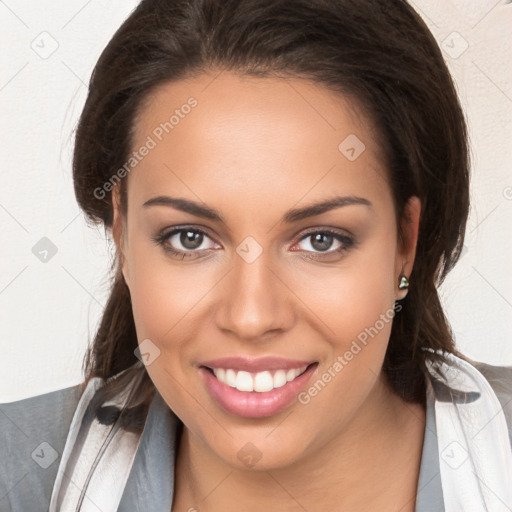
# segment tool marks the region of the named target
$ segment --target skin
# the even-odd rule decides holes
[[[425,425],[425,411],[420,404],[406,404],[391,391],[381,370],[390,334],[391,321],[306,405],[295,401],[280,413],[260,419],[242,418],[226,412],[212,399],[197,370],[202,361],[232,355],[252,357],[277,356],[320,363],[310,383],[314,383],[367,327],[371,326],[407,293],[398,289],[399,274],[411,275],[421,206],[417,198],[410,199],[402,224],[404,239],[399,239],[394,205],[381,150],[371,123],[358,108],[356,102],[309,81],[297,79],[242,77],[227,71],[166,84],[153,92],[139,114],[132,146],[137,149],[160,123],[193,96],[199,103],[127,176],[128,204],[126,217],[121,212],[115,190],[114,235],[120,254],[123,274],[130,290],[139,343],[148,337],[161,353],[146,369],[160,394],[185,425],[177,456],[173,511],[296,511],[350,510],[413,511]],[[286,211],[338,196],[362,196],[372,204],[345,206],[288,224],[281,220]],[[173,226],[202,228],[207,234],[198,250],[182,244],[178,233],[165,243],[193,254],[182,258],[171,255],[152,239]],[[218,210],[225,223],[199,217],[165,205],[142,206],[150,199],[162,195],[189,199]],[[306,232],[312,228],[320,232],[327,227],[355,240],[351,246],[333,238],[325,253]],[[367,147],[355,161],[349,161],[337,147],[350,134],[355,134]],[[262,247],[262,254],[249,265],[235,250],[250,235]],[[255,466],[249,468],[236,455],[248,443],[252,443],[262,456]]]

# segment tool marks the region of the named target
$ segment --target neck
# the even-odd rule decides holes
[[[372,510],[410,512],[414,511],[425,426],[425,409],[423,405],[403,402],[384,384],[376,386],[358,412],[340,432],[312,454],[297,460],[291,465],[270,470],[242,469],[231,466],[206,447],[199,438],[184,427],[177,455],[175,477],[175,490],[172,511],[231,512],[242,510],[268,512],[286,510],[349,510],[353,512]]]

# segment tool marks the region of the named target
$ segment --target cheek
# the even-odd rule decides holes
[[[172,276],[168,275],[161,267],[142,257],[135,254],[131,262],[131,281],[130,288],[133,312],[139,338],[143,337],[157,340],[164,336],[165,332],[172,328],[174,314],[179,313],[179,309],[184,307],[184,303],[177,300],[180,294],[177,289],[177,283],[173,282]]]
[[[372,326],[385,314],[392,317],[393,308],[395,301],[395,247],[388,241],[393,240],[393,230],[389,229],[388,236],[378,237],[349,256],[344,264],[333,270],[308,272],[309,276],[302,275],[302,284],[296,279],[296,287],[302,286],[302,290],[298,293],[301,297],[307,297],[307,304],[319,317],[329,329],[325,331],[329,339],[339,340],[334,344],[344,345],[357,337],[359,333]],[[379,321],[378,325],[383,332],[382,337],[390,332]]]
[[[131,240],[130,249],[127,254],[129,269],[132,306],[139,339],[148,337],[160,342],[181,327],[180,320],[186,318],[203,295],[207,292],[209,284],[207,274],[204,270],[195,268],[191,265],[184,264],[180,267],[179,263],[171,262],[160,248],[134,233]]]
[[[333,417],[348,414],[356,408],[370,391],[381,370],[388,343],[394,316],[395,294],[394,283],[395,261],[395,249],[389,242],[394,234],[391,228],[387,235],[374,240],[363,249],[336,272],[328,283],[324,279],[320,288],[318,278],[310,281],[309,303],[325,323],[323,328],[324,338],[329,345],[320,378],[332,379],[333,383],[325,393],[318,397],[318,404],[339,403],[339,397],[343,396],[342,404],[331,411]]]
[[[190,321],[194,313],[194,308],[206,292],[198,279],[194,278],[192,273],[183,272],[177,265],[170,263],[160,251],[143,240],[132,238],[133,242],[127,256],[130,269],[130,290],[134,319],[139,343],[148,338],[158,349],[159,353],[153,348],[154,353],[159,355],[145,369],[172,409],[181,413],[191,407],[187,401],[187,396],[180,384],[187,381],[187,370],[190,363],[190,347],[189,339],[193,339],[197,323]]]
[[[393,254],[376,250],[372,258],[361,264],[355,264],[344,270],[323,293],[318,289],[316,294],[310,296],[310,304],[315,307],[319,307],[319,315],[323,321],[323,357],[319,373],[313,383],[300,398],[304,404],[323,412],[318,415],[311,414],[304,421],[309,422],[312,429],[322,430],[322,425],[326,422],[332,424],[334,429],[351,417],[371,392],[380,373],[386,352],[394,316],[394,261]]]

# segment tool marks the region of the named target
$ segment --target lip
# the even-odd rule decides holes
[[[316,361],[294,360],[271,356],[254,359],[247,358],[236,356],[231,356],[203,362],[199,365],[211,368],[215,368],[232,369],[238,371],[245,371],[254,373],[269,370],[269,371],[283,369],[285,370],[301,368],[310,365]]]
[[[199,367],[200,374],[210,395],[224,411],[240,417],[251,418],[260,418],[270,416],[282,411],[290,405],[307,385],[311,378],[317,371],[318,363],[314,362],[309,365],[304,373],[282,386],[267,392],[243,392],[227,385],[217,379],[210,369],[204,366]],[[282,364],[283,360],[281,358],[278,363]],[[289,359],[288,364],[292,364]]]

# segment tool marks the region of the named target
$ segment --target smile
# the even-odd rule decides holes
[[[288,382],[292,381],[306,371],[308,364],[300,368],[287,370],[283,369],[273,370],[271,371],[267,370],[255,373],[251,373],[246,371],[220,368],[210,368],[219,381],[227,385],[240,391],[249,392],[267,392],[283,386]]]
[[[201,365],[198,369],[208,393],[217,405],[227,412],[239,417],[252,418],[260,418],[274,415],[291,406],[296,400],[298,395],[308,384],[312,378],[318,371],[318,363],[316,362],[306,365],[302,362],[302,366],[295,368],[280,368],[276,366],[272,369],[257,371],[247,371],[249,365],[245,364],[246,370],[237,370],[227,367],[209,366]],[[261,367],[260,361],[257,365]]]

